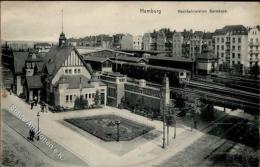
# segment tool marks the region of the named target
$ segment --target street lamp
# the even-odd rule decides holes
[[[39,140],[39,121],[40,113],[38,111],[37,115],[38,125],[38,127],[37,140]]]
[[[119,126],[121,122],[119,121],[121,120],[116,120],[115,123],[117,126],[117,142],[119,142]]]

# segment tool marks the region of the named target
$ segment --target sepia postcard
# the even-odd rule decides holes
[[[1,98],[0,167],[31,167],[259,167],[259,142],[260,70],[259,66],[260,54],[260,2],[216,2],[118,1],[1,1],[1,80]]]

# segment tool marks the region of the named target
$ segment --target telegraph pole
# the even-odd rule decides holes
[[[163,106],[163,141],[162,148],[165,148],[165,106]]]

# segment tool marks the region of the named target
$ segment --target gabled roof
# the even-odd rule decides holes
[[[212,39],[213,37],[213,33],[207,32],[208,33],[204,33],[202,38],[205,39]]]
[[[25,51],[27,52],[13,52],[14,60],[14,71],[17,75],[18,74],[23,72],[23,68],[25,67],[25,62],[28,56],[29,52]]]
[[[201,38],[202,38],[203,34],[203,32],[201,31],[195,31],[193,35],[193,36],[197,36]]]
[[[26,76],[26,79],[27,87],[31,89],[36,88],[43,88],[43,85],[41,81],[41,76],[40,75],[36,75],[34,76]]]
[[[112,61],[108,58],[98,57],[89,56],[85,56],[83,59],[86,61],[90,61],[104,63],[106,61]]]
[[[76,48],[72,46],[68,46],[64,47],[54,46],[54,48],[53,46],[47,54],[46,52],[46,56],[44,58],[45,63],[45,67],[47,68],[48,73],[52,79],[58,71],[67,58],[71,53],[74,50],[79,57],[82,61],[82,62],[91,74],[91,70],[87,67],[82,57],[78,52]]]
[[[94,88],[94,86],[89,83],[90,80],[84,76],[82,75],[62,75],[59,80],[55,83],[55,86],[58,86],[58,84],[68,84],[68,89],[79,89],[81,84],[82,88]]]

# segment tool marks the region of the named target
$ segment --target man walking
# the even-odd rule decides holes
[[[35,102],[31,102],[31,111],[33,109],[34,103]]]

